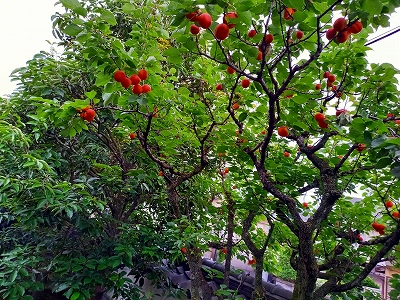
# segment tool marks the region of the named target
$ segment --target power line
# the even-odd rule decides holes
[[[375,38],[365,44],[365,46],[367,46],[379,41],[388,37],[400,31],[400,26],[399,26],[395,28],[383,34],[382,34]]]

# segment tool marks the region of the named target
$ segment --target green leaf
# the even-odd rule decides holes
[[[242,112],[239,116],[238,118],[240,122],[242,122],[246,119],[248,115],[247,112]]]
[[[79,1],[77,0],[60,0],[60,1],[65,8],[68,8],[73,10],[79,7],[81,7],[81,5]]]
[[[362,4],[362,9],[372,15],[377,15],[381,13],[383,6],[382,2],[379,0],[364,0]]]
[[[68,34],[66,35],[75,36],[77,35],[84,29],[79,26],[74,24],[70,24],[64,29],[64,33]]]
[[[96,91],[89,91],[91,92],[86,92],[85,94],[88,98],[92,100],[96,95]]]
[[[385,157],[381,159],[376,163],[375,167],[378,169],[380,169],[384,168],[392,163],[392,159],[388,157]]]
[[[84,17],[88,16],[87,15],[87,10],[85,8],[81,7],[76,7],[78,8],[74,8],[73,11],[78,14]]]
[[[80,292],[76,292],[73,294],[72,295],[70,299],[71,300],[75,300],[79,298],[80,294]]]
[[[114,15],[111,11],[107,10],[104,10],[101,15],[101,18],[105,21],[111,25],[116,25],[117,23]]]
[[[122,11],[127,14],[129,14],[135,11],[135,6],[133,4],[129,3],[125,3],[122,7]]]
[[[19,271],[15,270],[11,273],[9,280],[10,282],[14,282],[18,274],[18,272]]]

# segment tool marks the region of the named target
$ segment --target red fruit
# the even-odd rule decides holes
[[[282,126],[280,127],[279,127],[277,131],[279,136],[283,137],[287,137],[289,134],[289,132],[286,126]]]
[[[142,80],[146,80],[148,77],[148,72],[144,69],[142,69],[138,71],[138,77]]]
[[[243,88],[248,88],[250,84],[250,80],[246,78],[242,80],[241,84]]]
[[[361,22],[357,20],[358,21],[356,21],[349,27],[349,31],[354,34],[356,34],[360,32],[362,30],[363,26]]]
[[[125,88],[127,88],[131,86],[132,84],[131,80],[129,78],[125,78],[121,81],[121,85]]]
[[[260,132],[263,136],[264,135],[266,134],[266,131],[264,130]]]
[[[224,174],[230,173],[229,172],[229,168],[224,168]]]
[[[122,82],[122,80],[126,78],[126,76],[125,72],[124,72],[121,70],[117,70],[114,74],[114,79],[118,82]]]
[[[333,27],[337,32],[343,31],[342,30],[347,26],[347,22],[345,18],[339,18],[334,22]]]
[[[200,28],[194,24],[192,24],[190,28],[190,32],[194,35],[196,35],[200,32]]]
[[[212,24],[212,20],[211,16],[207,13],[203,13],[199,16],[198,17],[197,22],[199,23],[200,27],[205,28],[203,29],[208,29],[211,25]]]
[[[299,31],[296,32],[296,38],[300,40],[301,39],[303,38],[304,34],[303,32],[299,30]]]
[[[85,113],[85,120],[89,121],[87,122],[91,122],[93,121],[96,114],[95,110],[91,109],[88,109]]]
[[[284,19],[287,20],[291,20],[293,19],[293,15],[295,11],[296,13],[296,9],[292,8],[285,8],[284,11]]]
[[[317,121],[319,127],[322,128],[328,128],[329,124],[324,120],[320,121]]]
[[[182,247],[181,250],[182,253],[187,253],[187,249],[184,247]]]
[[[346,42],[350,34],[348,31],[344,31],[342,32],[341,32],[337,35],[336,40],[338,43],[342,43]]]
[[[140,78],[137,74],[134,74],[130,76],[130,78],[132,85],[136,85],[140,83],[141,79]]]
[[[265,37],[265,41],[268,43],[272,43],[274,39],[274,36],[271,34],[267,34]]]
[[[136,84],[138,85],[134,85],[132,88],[132,91],[133,93],[138,95],[142,93],[142,86],[140,84]]]
[[[291,155],[289,152],[285,151],[284,154],[285,157],[290,157]]]
[[[362,240],[363,242],[363,237],[362,239],[361,234],[358,234],[357,237],[361,243]]]
[[[358,144],[357,148],[356,149],[357,151],[362,152],[366,147],[366,145],[364,144]]]
[[[388,208],[390,208],[394,206],[393,202],[389,200],[388,199],[385,203],[385,206]]]
[[[258,60],[262,60],[262,53],[263,52],[259,51],[256,59]]]
[[[253,38],[257,33],[257,31],[253,29],[251,29],[250,31],[249,29],[248,36],[249,38]]]
[[[314,115],[314,119],[318,122],[326,120],[325,119],[325,118],[324,114],[320,113],[318,113]]]
[[[215,37],[219,40],[223,40],[227,38],[229,35],[229,26],[227,24],[223,23],[221,24],[219,24],[215,27],[214,32]]]
[[[336,91],[337,90],[337,86],[335,85],[333,85],[331,89],[331,91]]]
[[[328,78],[330,74],[330,72],[329,71],[325,71],[323,74],[323,78]]]
[[[235,72],[235,71],[232,67],[228,66],[227,68],[227,72],[230,74],[236,73]]]
[[[336,35],[337,32],[336,31],[334,28],[331,28],[327,30],[326,33],[326,37],[328,40],[332,40]]]
[[[198,21],[197,20],[197,13],[195,12],[191,12],[187,14],[184,16],[191,21],[194,22]]]
[[[239,105],[236,101],[234,104],[233,102],[232,109],[234,110],[238,110],[240,106]]]
[[[398,211],[396,211],[392,213],[392,216],[395,218],[400,218],[400,212]]]
[[[238,16],[236,12],[230,12],[226,14],[223,19],[223,23],[228,25],[229,28],[234,28],[235,26],[235,24],[231,24],[229,19],[238,18]]]
[[[395,120],[395,123],[399,125],[400,125],[400,120]]]
[[[308,203],[307,202],[303,202],[302,205],[304,208],[308,208]]]
[[[254,259],[250,259],[252,260],[248,260],[248,265],[252,265],[256,264],[256,260]]]
[[[383,230],[378,230],[378,233],[382,235],[385,234],[384,230],[382,229]]]
[[[335,82],[336,78],[336,76],[332,74],[331,73],[328,77],[328,81],[332,83]]]
[[[80,114],[80,118],[85,119],[86,117],[86,112],[81,112]]]
[[[88,109],[93,108],[89,105],[82,109],[83,112],[86,112]]]
[[[387,116],[389,118],[393,117],[394,115],[392,113],[388,113]]]
[[[135,139],[136,137],[136,133],[130,133],[129,135],[130,139]]]
[[[151,91],[151,86],[147,84],[144,84],[142,87],[142,93],[147,93]]]
[[[342,114],[346,114],[347,112],[347,110],[345,109],[340,109],[336,111],[336,115],[337,117],[341,115]]]
[[[225,248],[221,249],[220,248],[220,252],[226,254],[227,253],[227,249]]]
[[[159,171],[158,174],[158,176],[162,177],[163,176],[163,172],[161,171]]]
[[[221,84],[217,84],[216,86],[216,90],[223,90],[223,85]]]
[[[315,85],[315,90],[320,90],[321,88],[321,83],[320,85],[319,83]]]

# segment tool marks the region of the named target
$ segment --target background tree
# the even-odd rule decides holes
[[[61,240],[61,244],[43,244],[30,237],[24,247],[14,245],[2,254],[23,253],[17,257],[25,259],[34,247],[38,253],[51,249],[45,260],[21,260],[21,274],[7,267],[3,268],[3,297],[22,297],[28,290],[44,288],[42,279],[36,286],[16,284],[16,276],[32,276],[30,270],[45,266],[51,274],[55,291],[62,291],[70,299],[86,299],[100,286],[116,288],[117,293],[128,296],[118,267],[125,266],[142,275],[152,262],[179,257],[181,247],[191,269],[193,299],[211,299],[212,293],[201,273],[201,254],[210,243],[223,244],[217,233],[221,226],[211,202],[217,195],[226,198],[229,215],[228,231],[232,237],[232,224],[244,224],[239,234],[256,259],[257,276],[272,261],[264,256],[265,251],[273,253],[283,247],[291,249],[290,263],[297,273],[293,299],[316,299],[357,288],[378,262],[398,259],[399,252],[394,248],[400,240],[399,203],[399,132],[396,104],[398,95],[396,71],[391,64],[367,64],[365,43],[368,33],[381,26],[387,26],[390,14],[400,5],[398,1],[257,1],[156,1],[151,3],[61,0],[67,12],[54,15],[54,32],[66,50],[59,59],[43,52],[12,75],[21,80],[21,87],[5,105],[4,124],[12,126],[14,134],[25,134],[24,161],[12,160],[12,173],[3,170],[3,206],[15,223],[8,229],[45,235],[45,242]],[[254,235],[254,221],[264,214],[275,229]],[[355,203],[345,194],[361,190],[364,198]],[[259,284],[253,299],[264,299]],[[362,240],[373,229],[380,235]],[[139,81],[132,88],[133,74],[141,75]],[[9,146],[3,151],[9,156],[17,156]],[[89,281],[97,274],[100,282]],[[146,83],[152,90],[141,91]],[[222,176],[225,190],[219,187]],[[230,236],[227,247],[234,246]],[[74,247],[78,240],[83,249]],[[5,142],[10,137],[4,129]],[[30,190],[35,194],[18,194]],[[304,202],[305,195],[312,199]]]

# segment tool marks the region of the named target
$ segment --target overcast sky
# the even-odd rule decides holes
[[[41,50],[50,51],[50,44],[45,40],[56,41],[51,32],[52,26],[50,18],[57,10],[61,10],[60,6],[54,7],[55,0],[0,0],[0,39],[1,43],[0,52],[0,96],[11,93],[16,86],[16,82],[10,82],[9,75],[16,68],[21,67],[37,53]],[[400,69],[399,41],[400,37],[400,32],[370,46],[375,50],[368,53],[369,61],[378,63],[387,62],[392,63],[396,68]],[[398,13],[391,18],[391,29],[400,25],[400,14]],[[376,34],[387,31],[389,29],[383,29]]]

